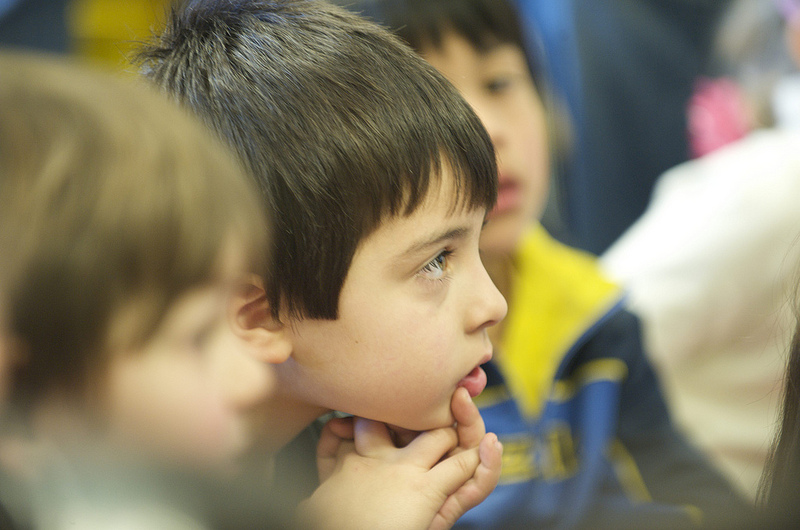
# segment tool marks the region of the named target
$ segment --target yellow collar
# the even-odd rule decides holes
[[[586,330],[619,301],[621,294],[620,288],[601,273],[594,256],[564,245],[555,240],[537,223],[523,238],[516,256],[515,267],[511,277],[509,309],[502,338],[498,348],[497,362],[521,408],[522,413],[529,417],[537,417],[551,390],[555,374],[564,356]]]

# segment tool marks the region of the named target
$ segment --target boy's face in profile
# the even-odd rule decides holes
[[[276,367],[280,384],[302,401],[415,430],[423,430],[452,424],[451,397],[458,386],[465,386],[473,397],[483,390],[487,379],[479,366],[491,358],[492,348],[486,330],[504,317],[507,308],[505,301],[489,278],[480,259],[478,245],[485,214],[483,209],[453,209],[453,178],[445,163],[440,186],[436,181],[423,204],[411,216],[388,218],[358,246],[342,289],[337,320],[298,320],[286,327],[293,343],[293,353],[289,360]]]
[[[142,347],[134,350],[112,351],[107,390],[108,434],[115,444],[173,463],[210,468],[225,468],[251,442],[247,415],[254,406],[263,400],[274,385],[273,367],[260,362],[230,344],[232,330],[225,320],[227,306],[235,276],[231,274],[230,279],[192,290],[182,295],[169,309],[158,328]],[[115,322],[119,330],[137,316],[132,310]]]
[[[510,254],[514,251],[525,228],[541,215],[549,184],[549,151],[545,111],[532,79],[523,51],[517,46],[505,43],[497,45],[486,51],[480,51],[458,33],[448,31],[443,34],[441,47],[422,50],[424,58],[449,79],[478,114],[491,137],[497,154],[499,170],[499,189],[497,205],[488,217],[489,221],[481,239],[481,248],[484,252]]]

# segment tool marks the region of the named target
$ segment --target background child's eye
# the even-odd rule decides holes
[[[511,77],[496,77],[487,81],[485,85],[486,89],[491,93],[500,93],[509,88],[511,84]]]
[[[421,273],[429,279],[437,280],[443,278],[445,271],[448,257],[451,253],[451,251],[445,250],[441,252],[421,269]]]

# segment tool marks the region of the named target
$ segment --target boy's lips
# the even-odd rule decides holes
[[[474,398],[480,394],[485,388],[487,383],[487,377],[485,372],[480,366],[476,366],[469,374],[460,380],[457,386],[466,388],[471,398]]]

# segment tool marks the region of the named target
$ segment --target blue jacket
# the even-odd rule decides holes
[[[504,445],[503,472],[497,489],[480,505],[472,509],[459,521],[458,528],[495,528],[528,527],[543,528],[680,528],[717,525],[721,519],[732,520],[747,514],[746,505],[708,461],[679,434],[672,423],[654,372],[643,353],[638,319],[624,309],[621,291],[601,275],[592,257],[556,242],[539,227],[526,236],[515,263],[507,321],[495,360],[485,365],[490,384],[476,400],[489,432],[495,432]]]

